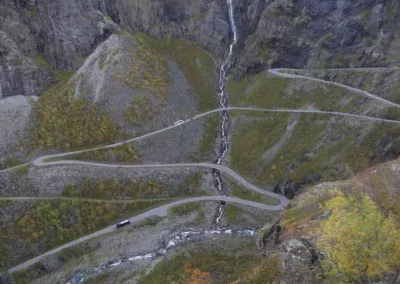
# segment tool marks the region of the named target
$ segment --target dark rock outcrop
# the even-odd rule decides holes
[[[285,196],[289,198],[290,199],[294,198],[295,194],[300,190],[300,185],[294,182],[290,181],[282,181],[275,187],[274,192]]]
[[[112,1],[106,0],[78,1],[47,1],[41,0],[31,1],[1,0],[0,8],[0,98],[16,95],[39,95],[53,80],[54,69],[68,70],[78,68],[86,57],[94,50],[96,46],[116,30],[117,26],[111,19],[118,21],[118,13],[114,8]]]
[[[132,30],[139,30],[147,33],[154,37],[172,36],[173,37],[183,37],[193,41],[212,53],[222,56],[229,44],[229,40],[230,30],[228,16],[228,10],[226,1],[220,0],[194,0],[190,1],[182,0],[170,0],[166,1],[156,0],[152,1],[142,0],[135,1],[125,0],[117,2],[117,8],[120,12],[121,25]]]

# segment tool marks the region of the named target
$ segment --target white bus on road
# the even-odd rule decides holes
[[[175,122],[174,125],[178,125],[183,123],[185,121],[181,120],[179,120]]]
[[[131,222],[128,220],[126,220],[122,222],[116,224],[116,227],[119,228],[129,225]]]

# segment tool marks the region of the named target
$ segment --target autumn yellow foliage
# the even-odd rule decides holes
[[[191,263],[186,263],[185,266],[185,272],[183,276],[183,283],[192,284],[207,284],[211,283],[210,277],[209,273],[201,271],[200,269],[194,268],[193,268]]]
[[[97,106],[81,98],[74,98],[74,90],[70,88],[64,88],[64,82],[61,83],[51,88],[42,95],[39,100],[33,103],[33,107],[32,124],[30,128],[30,143],[33,148],[45,148],[69,150],[98,145],[111,143],[115,141],[120,131],[119,127],[115,122],[111,120],[107,114],[99,110]]]
[[[357,198],[353,196],[345,196],[342,192],[338,190],[335,196],[323,205],[331,212],[330,217],[322,222],[319,227],[319,248],[328,255],[323,263],[325,269],[328,277],[333,279],[342,283],[353,283],[364,279],[373,278],[379,278],[385,272],[399,267],[400,261],[400,231],[396,226],[396,220],[392,217],[383,215],[369,196],[365,195]]]

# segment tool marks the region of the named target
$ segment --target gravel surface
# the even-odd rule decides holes
[[[31,99],[36,100],[37,97],[14,96],[12,97],[8,97],[0,100],[0,127],[1,125],[0,134],[0,166],[7,157],[7,149],[15,145],[22,140],[24,134],[24,130],[26,126],[29,121],[29,117],[31,112],[31,105],[29,101]]]
[[[209,191],[212,186],[206,177],[212,173],[207,169],[185,168],[167,168],[163,169],[141,168],[130,169],[128,168],[109,168],[93,167],[80,165],[78,166],[67,166],[43,168],[31,167],[27,174],[20,174],[17,168],[13,171],[0,173],[0,194],[3,196],[18,196],[49,197],[61,195],[66,185],[73,183],[80,184],[86,179],[97,180],[119,180],[121,181],[133,179],[142,180],[152,180],[162,184],[172,191],[181,188],[187,178],[192,177],[195,173],[200,172],[205,176],[202,189]]]

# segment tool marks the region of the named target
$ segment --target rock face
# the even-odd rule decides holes
[[[242,46],[238,59],[241,73],[250,72],[256,72],[271,67],[292,67],[296,68],[317,66],[323,68],[327,66],[337,67],[352,66],[373,66],[394,63],[399,61],[399,49],[400,39],[398,31],[400,24],[399,12],[400,8],[398,1],[390,0],[375,0],[359,1],[355,3],[343,0],[326,1],[300,0],[288,0],[266,1],[252,0],[254,1],[241,1],[237,4],[236,13],[240,23]]]
[[[117,22],[117,13],[113,8],[110,1],[105,0],[81,1],[54,1],[50,2],[42,0],[31,1],[1,0],[0,6],[0,98],[16,95],[38,95],[53,81],[53,69],[76,69],[81,65],[85,57],[89,55],[97,45],[115,31],[117,25],[110,19],[114,17]]]
[[[21,139],[24,135],[24,131],[29,121],[29,116],[31,112],[31,105],[28,97],[22,96],[13,96],[0,100],[0,123],[1,127],[0,144],[0,165],[6,162],[7,149],[12,146],[16,146]],[[36,99],[34,96],[29,99]]]
[[[310,250],[307,247],[301,240],[294,238],[290,238],[282,244],[282,249],[292,258],[296,260],[304,263],[311,264],[312,262],[312,254]]]
[[[165,1],[157,0],[152,1],[142,0],[132,1],[128,0],[117,1],[117,8],[120,12],[120,16],[121,24],[134,30],[138,29],[156,37],[167,36],[180,37],[184,37],[197,43],[207,50],[222,56],[229,44],[229,38],[230,30],[228,16],[228,10],[226,1],[220,0],[195,0],[191,1],[181,0],[169,0]]]
[[[54,80],[54,69],[68,70],[77,69],[83,64],[85,58],[92,53],[97,46],[117,30],[119,22],[123,27],[133,30],[140,30],[157,37],[165,36],[184,37],[198,43],[208,50],[221,56],[228,45],[229,27],[226,1],[199,0],[193,1],[159,0],[150,2],[146,0],[128,1],[104,0],[76,1],[63,1],[59,0],[49,3],[43,0],[28,1],[8,0],[1,0],[0,7],[0,98],[16,95],[38,95],[46,89]]]
[[[52,1],[36,0],[32,1],[2,0],[0,4],[0,98],[15,95],[39,95],[52,81],[53,68],[62,69],[77,69],[94,49],[120,26],[133,30],[139,30],[156,37],[169,36],[186,38],[197,43],[210,52],[220,57],[224,54],[230,40],[231,32],[229,25],[227,4],[225,0],[153,0],[128,0]],[[303,0],[278,0],[274,1],[248,0],[242,1],[234,0],[234,13],[240,35],[236,53],[239,74],[258,72],[271,67],[319,67],[370,66],[394,64],[400,60],[399,48],[400,44],[399,19],[400,4],[394,0],[370,0],[353,3],[343,0],[325,1]]]

